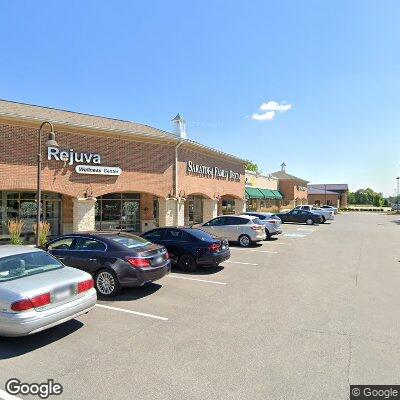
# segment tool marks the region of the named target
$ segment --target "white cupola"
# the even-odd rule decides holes
[[[185,126],[185,120],[181,117],[179,113],[178,113],[172,121],[173,123],[173,131],[172,133],[182,139],[187,139],[187,136]]]

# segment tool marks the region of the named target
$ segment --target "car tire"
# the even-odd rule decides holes
[[[181,270],[185,272],[194,272],[197,268],[198,267],[196,261],[194,257],[189,254],[184,254],[179,258],[178,265]]]
[[[248,247],[250,246],[252,242],[250,237],[248,235],[242,234],[244,235],[240,235],[238,239],[238,244],[242,247]]]
[[[312,218],[308,218],[306,221],[306,224],[309,225],[314,225],[314,220]]]
[[[270,240],[271,239],[271,235],[268,229],[265,229],[266,235],[266,239],[264,240]]]
[[[121,289],[119,281],[117,276],[113,270],[107,269],[101,269],[95,274],[94,281],[97,292],[101,297],[110,298],[116,295]]]
[[[321,222],[322,224],[326,222],[326,219],[323,215],[322,218]]]

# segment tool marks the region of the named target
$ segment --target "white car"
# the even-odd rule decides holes
[[[248,211],[250,212],[246,212],[242,215],[254,216],[257,217],[260,221],[265,227],[267,239],[270,239],[272,236],[281,234],[282,232],[282,222],[280,218],[274,214],[273,213],[263,212],[254,212]]]
[[[266,239],[265,227],[257,217],[245,215],[238,216],[234,215],[223,216],[217,217],[205,223],[196,225],[194,227],[201,229],[217,237],[226,239],[232,242],[238,242],[241,247],[248,247],[253,243],[261,241]]]
[[[323,223],[327,220],[334,220],[334,211],[326,210],[319,207],[308,205],[303,205],[293,208],[297,209],[309,211],[322,216],[322,220],[321,223]]]
[[[67,267],[51,255],[39,249],[22,246],[5,245],[0,247],[0,336],[21,336],[30,335],[50,328],[75,318],[90,311],[95,306],[97,298],[93,280],[89,274],[78,269]]]
[[[334,214],[338,214],[338,208],[336,207],[334,207],[330,205],[324,205],[320,207],[323,209],[328,210],[335,212],[334,213]]]

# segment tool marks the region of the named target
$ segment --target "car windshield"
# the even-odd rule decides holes
[[[213,240],[214,238],[215,237],[206,232],[202,230],[198,229],[192,228],[188,233],[196,238],[204,241],[209,240]]]
[[[125,247],[130,249],[144,246],[152,244],[150,242],[143,238],[135,235],[126,236],[122,236],[116,235],[117,236],[112,236],[108,238],[119,244]]]
[[[32,252],[9,256],[0,258],[0,282],[15,279],[56,269],[63,268],[63,264],[47,253],[40,251]]]

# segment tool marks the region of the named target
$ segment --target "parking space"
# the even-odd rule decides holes
[[[327,399],[347,398],[348,382],[362,382],[366,367],[362,364],[365,341],[384,341],[383,353],[370,355],[369,365],[373,365],[374,357],[387,358],[400,337],[398,328],[381,314],[374,319],[391,331],[372,330],[365,313],[383,310],[390,301],[394,307],[399,301],[394,297],[393,280],[400,277],[393,264],[400,259],[400,254],[391,245],[390,239],[395,237],[397,225],[391,223],[388,216],[338,215],[334,223],[310,227],[285,223],[283,235],[246,249],[232,246],[230,259],[217,268],[202,268],[192,273],[184,273],[176,269],[161,280],[133,290],[124,290],[112,300],[99,300],[97,306],[87,315],[32,337],[0,339],[0,379],[3,385],[11,376],[27,382],[41,382],[51,378],[63,385],[64,393],[58,398],[73,399],[125,399],[134,397],[140,399],[216,399],[315,398],[316,392]],[[369,297],[362,295],[366,289],[376,292],[371,275],[376,272],[377,254],[370,249],[371,240],[364,230],[372,222],[386,234],[386,240],[373,242],[379,251],[389,250],[397,252],[397,260],[384,256],[378,267],[389,274],[379,282],[386,285],[388,294],[381,293],[380,305],[374,305]],[[387,371],[384,375],[388,381],[395,379],[395,372]]]

